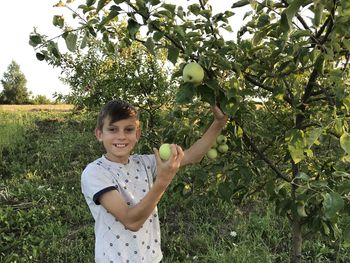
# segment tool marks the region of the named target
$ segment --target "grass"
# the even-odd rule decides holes
[[[2,140],[0,144],[2,155],[0,161],[0,262],[93,262],[94,244],[93,221],[80,189],[80,174],[86,164],[100,156],[103,152],[100,145],[94,140],[93,131],[95,120],[93,116],[74,114],[68,111],[0,111],[0,132]],[[272,205],[262,197],[237,205],[224,202],[213,195],[193,192],[187,195],[176,186],[185,179],[186,174],[179,174],[165,195],[159,205],[162,234],[162,246],[165,263],[204,262],[241,262],[289,262],[290,232],[288,221],[275,216]],[[350,262],[350,252],[341,248],[319,236],[316,240],[305,240],[305,262]],[[339,259],[333,261],[336,255]]]

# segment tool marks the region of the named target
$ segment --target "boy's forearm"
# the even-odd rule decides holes
[[[185,156],[182,161],[181,166],[189,164],[194,164],[200,162],[205,155],[213,145],[217,137],[225,126],[226,122],[220,122],[216,120],[214,120],[210,127],[208,129],[199,140],[196,141],[190,148],[185,151]]]
[[[155,182],[150,190],[142,200],[141,202],[140,202],[136,205],[128,210],[127,216],[128,220],[130,223],[128,227],[130,230],[135,231],[142,227],[143,224],[151,214],[159,202],[165,191],[167,187],[167,185],[155,181]]]

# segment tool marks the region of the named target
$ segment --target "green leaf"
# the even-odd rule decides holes
[[[232,192],[230,184],[226,182],[222,183],[220,183],[218,187],[218,191],[219,195],[222,199],[226,201],[230,201],[232,194]]]
[[[99,0],[97,6],[96,13],[98,13],[108,2],[108,0]]]
[[[298,202],[297,207],[297,212],[300,217],[307,217],[307,214],[305,210],[305,204],[302,202]]]
[[[86,3],[87,6],[91,6],[95,4],[96,0],[87,0]]]
[[[128,18],[128,22],[127,29],[131,38],[131,39],[135,39],[136,34],[139,30],[140,26],[134,19],[130,18],[129,20]]]
[[[296,30],[292,32],[290,36],[292,38],[308,37],[310,37],[311,33],[311,31],[309,30]]]
[[[176,6],[176,5],[164,3],[162,6],[164,8],[169,11],[174,15],[175,14]]]
[[[323,73],[324,63],[324,55],[322,54],[320,54],[317,58],[314,65],[315,68],[318,73],[321,74]]]
[[[199,4],[193,4],[188,6],[188,10],[194,14],[195,15],[199,15],[200,13],[201,8],[200,8]]]
[[[330,233],[330,229],[326,223],[327,222],[322,221],[321,222],[323,229],[324,234],[328,236]]]
[[[177,62],[177,61],[179,54],[179,49],[173,46],[169,46],[168,49],[167,59],[175,65]]]
[[[344,132],[340,138],[340,144],[342,149],[349,155],[350,155],[350,135],[346,132]]]
[[[109,16],[104,17],[99,26],[99,28],[101,28],[110,21],[112,20],[119,15],[119,11],[115,9],[114,9],[110,11],[108,15]]]
[[[344,206],[344,201],[340,195],[337,193],[333,192],[331,193],[327,193],[323,195],[323,205],[324,213],[327,219],[331,219],[335,217],[337,212],[341,210]]]
[[[43,61],[45,59],[45,55],[41,53],[37,52],[39,53],[36,53],[36,57],[39,61]]]
[[[343,233],[343,244],[345,248],[350,248],[350,225],[348,224],[344,232]]]
[[[292,20],[293,18],[296,14],[301,6],[307,2],[309,0],[295,0],[290,3],[290,5],[282,12],[281,17],[280,26],[283,32],[288,32],[292,27]]]
[[[155,45],[152,38],[150,37],[149,37],[144,44],[149,52],[154,56],[156,56],[154,48],[155,48]]]
[[[221,69],[225,70],[229,70],[232,69],[232,65],[231,62],[226,59],[226,58],[219,55],[217,55],[216,58],[217,58],[217,62]]]
[[[207,86],[206,85],[202,85],[197,89],[202,101],[207,102],[211,105],[215,105],[215,94],[213,90]]]
[[[56,14],[53,18],[53,22],[52,20],[54,26],[57,26],[61,28],[64,26],[64,20],[63,16],[57,15]]]
[[[309,181],[310,178],[309,177],[306,173],[302,172],[301,172],[297,174],[297,178],[305,181]]]
[[[320,136],[322,133],[323,129],[321,128],[314,128],[314,127],[307,130],[306,129],[305,135],[306,143],[306,147],[310,148],[317,140]]]
[[[159,31],[155,31],[157,32],[154,32],[153,37],[154,41],[157,42],[164,36],[164,33]]]
[[[65,39],[66,45],[69,51],[74,52],[76,48],[77,36],[77,35],[71,32],[70,32],[66,35]]]
[[[160,4],[160,0],[150,0],[151,5],[154,6]]]
[[[320,2],[316,2],[315,6],[314,7],[314,19],[313,21],[315,26],[318,27],[320,25],[322,18],[324,7],[323,3]]]
[[[232,10],[234,8],[242,7],[249,4],[251,2],[248,0],[241,0],[235,3],[231,6]]]
[[[125,0],[114,0],[114,3],[119,4],[123,3]]]
[[[180,86],[176,95],[176,102],[180,104],[184,104],[192,102],[193,97],[195,94],[195,88],[192,84],[186,83]]]
[[[213,90],[215,91],[220,89],[220,86],[217,80],[215,79],[209,79],[205,84]]]
[[[350,40],[348,39],[343,39],[342,42],[343,40],[343,44],[348,51],[350,51]]]
[[[42,43],[42,39],[40,35],[32,35],[34,34],[30,35],[29,40],[29,44],[34,47],[36,47],[38,45]]]
[[[343,182],[342,182],[338,185],[337,190],[338,192],[342,194],[346,194],[350,193],[350,180],[348,180]]]
[[[343,100],[343,105],[345,106],[348,113],[350,112],[350,96],[346,96]]]
[[[85,31],[85,33],[80,45],[80,48],[83,49],[85,48],[88,42],[88,36],[89,32],[87,31]]]
[[[286,140],[288,144],[288,149],[291,156],[293,160],[296,164],[305,159],[304,151],[305,141],[304,132],[301,130],[293,129],[289,131],[288,131],[286,135]]]

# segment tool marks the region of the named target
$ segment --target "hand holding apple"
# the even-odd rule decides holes
[[[154,150],[157,166],[157,174],[155,183],[159,186],[165,188],[169,185],[181,166],[181,162],[184,156],[184,153],[181,147],[175,144],[164,144],[158,149],[154,148]],[[167,161],[163,159],[168,158]]]

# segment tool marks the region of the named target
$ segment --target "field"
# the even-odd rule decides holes
[[[0,111],[52,111],[59,112],[63,111],[64,112],[69,111],[73,109],[73,107],[72,105],[62,104],[59,104],[55,105],[0,105]]]
[[[94,114],[73,113],[69,108],[43,109],[42,106],[28,109],[0,107],[0,243],[0,262],[93,262],[94,239],[93,232],[93,221],[80,190],[80,175],[86,164],[103,154],[101,146],[94,140],[93,132],[95,121]],[[274,216],[274,207],[263,197],[238,204],[225,202],[212,195],[194,192],[186,193],[177,187],[181,181],[185,180],[185,173],[180,173],[159,205],[162,234],[162,246],[166,263],[185,262],[289,262],[290,232],[288,221]],[[304,241],[304,262],[350,262],[350,252],[340,249],[339,244],[330,242],[320,236]]]

